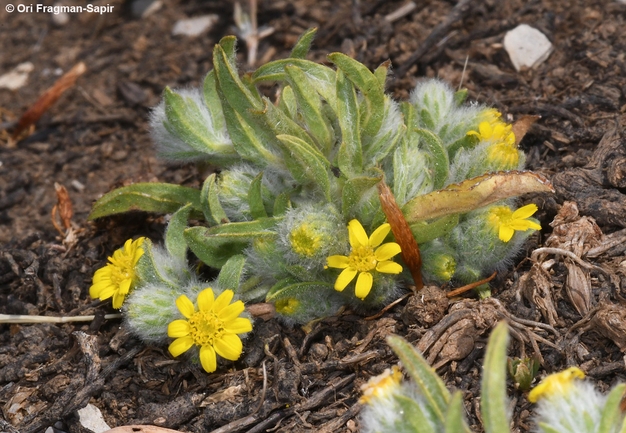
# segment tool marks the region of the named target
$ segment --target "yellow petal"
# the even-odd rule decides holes
[[[375,256],[377,261],[383,261],[387,260],[401,252],[401,248],[400,245],[394,242],[390,242],[384,244],[375,250]]]
[[[181,295],[176,299],[175,303],[182,315],[186,318],[190,318],[195,312],[195,308],[193,304],[186,295]]]
[[[373,277],[371,273],[367,272],[361,272],[358,277],[356,284],[355,295],[357,298],[364,299],[368,295],[371,290],[373,282]]]
[[[206,372],[211,373],[215,371],[217,367],[217,363],[215,351],[212,346],[202,346],[200,349],[199,356],[201,364],[203,368]]]
[[[334,286],[335,290],[342,292],[348,284],[353,280],[357,273],[355,269],[350,268],[346,268],[338,276]]]
[[[231,334],[224,334],[221,338],[215,341],[214,347],[216,352],[222,357],[229,360],[233,361],[238,360],[242,352],[243,348],[241,339],[237,335]]]
[[[185,352],[193,346],[193,338],[190,336],[184,336],[186,337],[177,338],[169,345],[168,350],[172,356],[176,357],[180,355]]]
[[[347,256],[339,255],[334,255],[327,257],[327,266],[329,267],[343,269],[347,267],[349,262],[349,260]]]
[[[369,246],[374,247],[374,248],[380,245],[384,240],[389,233],[391,229],[390,224],[384,223],[375,230],[371,235],[369,239]]]
[[[349,222],[348,226],[349,236],[349,241],[352,248],[355,248],[359,246],[364,246],[368,245],[368,238],[366,233],[363,227],[359,221],[354,219]]]
[[[167,332],[169,337],[176,338],[182,337],[186,336],[190,334],[191,328],[189,322],[185,320],[173,320],[168,326]]]
[[[132,263],[134,267],[144,253],[144,250],[141,248],[137,248],[135,252],[134,253]]]
[[[585,376],[584,372],[577,367],[571,367],[560,372],[551,374],[545,378],[534,388],[530,392],[528,398],[530,402],[535,403],[541,398],[548,397],[555,395],[563,395],[567,393],[575,379],[583,379]]]
[[[101,300],[105,300],[112,297],[117,292],[117,288],[112,285],[111,285],[104,287],[100,292],[98,298]]]
[[[230,321],[224,324],[224,328],[226,333],[237,334],[241,334],[246,333],[252,331],[252,323],[250,319],[246,318],[241,318],[241,317]]]
[[[224,290],[215,300],[215,302],[213,308],[216,313],[218,313],[223,309],[229,305],[234,296],[234,292],[231,290]]]
[[[122,306],[126,295],[119,292],[116,292],[113,296],[112,303],[112,307],[115,309],[120,309]]]
[[[119,289],[118,289],[120,294],[125,295],[129,293],[131,287],[132,281],[130,278],[125,278],[125,279],[121,281],[119,285]]]
[[[381,273],[397,274],[401,272],[402,272],[402,266],[399,264],[395,262],[391,261],[383,261],[378,263],[375,270]]]
[[[520,208],[513,212],[512,217],[514,219],[526,219],[533,215],[538,209],[537,205],[531,203]]]
[[[131,251],[133,241],[132,239],[128,239],[124,244],[124,245],[121,250],[122,250],[123,252],[127,253]],[[118,249],[116,252],[119,251]]]
[[[514,229],[513,229],[506,225],[501,225],[499,229],[499,239],[504,242],[508,242],[513,237],[514,233]]]
[[[89,291],[90,297],[95,299],[99,297],[101,292],[107,287],[111,285],[111,281],[100,281],[96,282],[94,277],[94,284],[90,287]]]
[[[212,309],[215,300],[213,290],[210,288],[206,288],[199,293],[197,298],[198,308],[201,311],[208,311]]]
[[[519,231],[524,231],[530,229],[541,230],[541,226],[533,221],[529,220],[512,220],[508,225],[513,229]]]
[[[228,322],[233,320],[239,316],[245,309],[245,307],[242,301],[239,300],[227,306],[217,313],[218,317],[224,322]]]
[[[482,140],[486,140],[490,138],[493,132],[493,129],[489,122],[485,121],[479,123],[479,130]]]

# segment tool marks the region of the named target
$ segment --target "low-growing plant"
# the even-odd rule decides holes
[[[183,330],[167,332],[168,324],[190,318],[192,304],[200,311],[209,311],[198,295],[210,286],[217,302],[225,292],[244,302],[263,301],[273,304],[277,315],[288,323],[304,323],[336,313],[344,305],[360,311],[382,306],[415,280],[419,287],[422,276],[432,283],[473,283],[507,264],[519,251],[524,240],[541,226],[532,217],[538,206],[531,204],[515,209],[514,198],[525,193],[553,190],[547,179],[523,169],[524,153],[517,147],[525,131],[503,121],[497,110],[475,103],[465,103],[467,94],[437,80],[422,80],[407,101],[398,102],[384,91],[390,65],[388,61],[373,71],[340,52],[327,56],[334,68],[305,60],[315,31],[304,33],[287,59],[273,61],[241,76],[236,68],[235,37],[225,37],[213,49],[213,67],[200,88],[179,90],[165,89],[162,102],[152,111],[151,128],[159,156],[176,163],[195,162],[215,167],[200,189],[166,183],[138,183],[111,191],[95,202],[90,219],[135,210],[172,214],[162,247],[142,239],[128,242],[94,278],[91,295],[102,299],[113,298],[113,308],[121,308],[131,329],[146,341],[168,341],[168,337],[179,338]],[[219,271],[216,281],[203,283],[187,262],[188,249],[204,264]],[[274,82],[279,90],[274,101],[260,93],[258,84]],[[229,340],[238,348],[241,340],[235,335],[246,332],[242,324]],[[389,188],[384,207],[379,198],[379,189]],[[223,350],[221,356],[231,360],[234,351]],[[189,337],[186,344],[206,347]],[[175,304],[184,295],[186,308]],[[189,218],[200,222],[188,228]]]

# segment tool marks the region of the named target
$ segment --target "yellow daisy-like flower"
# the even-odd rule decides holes
[[[477,137],[479,141],[492,143],[487,149],[487,161],[493,165],[498,170],[509,170],[517,167],[519,163],[519,154],[516,143],[516,138],[511,125],[501,120],[501,113],[494,109],[488,109],[481,116],[482,120],[478,126],[478,131],[474,130],[469,131],[467,134]]]
[[[135,267],[140,258],[145,253],[141,246],[146,238],[142,237],[134,241],[130,239],[126,241],[123,247],[115,251],[112,256],[108,257],[108,264],[94,272],[93,283],[89,290],[90,296],[95,299],[105,300],[112,297],[112,304],[113,308],[117,309],[121,308],[125,298],[133,287],[136,279]]]
[[[359,398],[359,403],[366,404],[372,403],[374,399],[384,398],[392,394],[394,390],[398,389],[402,378],[402,374],[400,370],[397,366],[393,366],[391,369],[387,369],[380,375],[370,378],[367,383],[361,386],[361,390],[364,394]]]
[[[552,374],[543,379],[538,385],[531,390],[528,396],[528,400],[532,403],[536,403],[540,398],[548,398],[555,396],[563,395],[567,394],[572,387],[573,383],[576,379],[582,379],[586,376],[583,371],[576,367],[572,367],[560,372]]]
[[[508,242],[513,236],[516,231],[525,231],[531,229],[536,230],[540,230],[541,226],[534,221],[528,220],[538,209],[535,204],[529,204],[520,208],[513,212],[508,206],[495,206],[489,209],[488,221],[499,234],[499,239],[504,242]]]
[[[515,146],[515,135],[512,131],[512,126],[498,119],[491,121],[483,121],[479,123],[478,131],[472,130],[466,134],[476,136],[481,141],[487,141],[502,142],[510,146]]]
[[[217,355],[228,360],[235,361],[240,357],[243,349],[243,343],[238,335],[252,331],[252,324],[249,318],[239,317],[245,308],[243,302],[239,300],[231,304],[234,294],[233,290],[225,290],[216,299],[212,288],[206,288],[197,295],[198,311],[186,295],[182,295],[176,299],[176,304],[180,312],[186,319],[174,320],[168,326],[168,336],[176,339],[169,346],[168,350],[175,358],[195,345],[200,347],[199,354],[200,361],[204,370],[210,373],[215,371],[217,367]]]
[[[380,245],[391,230],[388,223],[383,224],[374,231],[369,238],[360,222],[354,218],[348,223],[349,241],[352,249],[349,256],[335,255],[327,257],[327,267],[343,269],[336,281],[334,287],[336,291],[343,291],[348,284],[359,274],[356,282],[355,295],[362,300],[369,294],[373,284],[373,271],[384,273],[397,274],[402,271],[402,266],[390,260],[394,256],[401,252],[401,246],[393,241]]]

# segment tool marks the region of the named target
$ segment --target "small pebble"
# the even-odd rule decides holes
[[[538,30],[526,24],[521,24],[514,29],[506,33],[504,40],[504,47],[508,54],[514,67],[518,72],[523,69],[533,68],[545,61],[553,50],[553,46],[546,36]]]
[[[174,26],[172,32],[173,36],[182,35],[192,37],[198,36],[209,29],[211,27],[218,21],[218,16],[214,14],[206,15],[177,21]]]

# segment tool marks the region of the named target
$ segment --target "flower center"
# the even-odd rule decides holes
[[[352,249],[352,250],[348,258],[348,263],[350,268],[355,269],[360,272],[367,272],[375,269],[377,264],[377,260],[374,253],[374,249],[370,246],[365,245],[361,245]]]
[[[111,267],[111,280],[114,284],[118,286],[124,281],[130,279],[134,279],[134,269],[130,266],[125,263],[121,264],[117,264]]]
[[[293,249],[297,254],[308,257],[313,257],[319,249],[321,241],[321,237],[315,233],[315,231],[311,228],[309,224],[302,224],[302,225],[293,230],[289,235],[289,239]]]
[[[205,346],[214,345],[214,341],[218,340],[224,332],[224,324],[222,320],[218,318],[216,314],[212,311],[197,311],[188,320],[191,329],[190,334],[193,339],[195,344],[199,346]]]
[[[512,217],[512,211],[508,207],[504,206],[498,206],[491,209],[489,215],[489,221],[495,229],[499,229],[500,226],[504,226],[508,225],[511,221]]]

